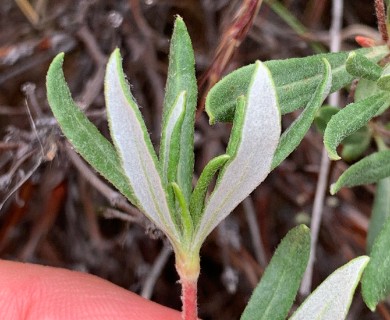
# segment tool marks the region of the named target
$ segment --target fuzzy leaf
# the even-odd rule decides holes
[[[373,311],[375,310],[378,303],[386,298],[390,295],[390,261],[389,257],[390,235],[390,219],[387,219],[383,226],[383,227],[379,234],[375,240],[370,255],[371,259],[363,275],[362,282],[362,292],[363,298],[367,306]],[[390,197],[388,193],[386,197]]]
[[[120,53],[117,48],[110,56],[107,66],[105,80],[105,93],[107,113],[111,135],[121,160],[123,168],[132,187],[141,209],[144,213],[151,220],[172,239],[178,239],[175,226],[171,217],[165,193],[158,170],[158,161],[144,122],[142,116],[126,82],[125,76],[122,69]]]
[[[351,187],[376,182],[386,177],[390,176],[390,150],[376,152],[366,157],[349,167],[339,178],[336,183],[332,184],[330,190],[331,194],[335,194],[343,187]]]
[[[272,165],[272,170],[276,167],[292,152],[293,152],[300,143],[309,129],[315,117],[317,111],[321,106],[323,102],[328,95],[330,91],[332,80],[331,68],[326,59],[323,59],[322,71],[319,73],[323,74],[323,79],[319,84],[311,99],[306,107],[299,116],[281,136],[279,144],[276,150]]]
[[[352,103],[348,105],[332,117],[327,126],[324,135],[324,144],[329,156],[333,160],[341,159],[336,150],[341,141],[362,127],[375,115],[384,102],[389,101],[389,95],[385,93],[379,93],[379,94],[372,96],[358,102]]]
[[[378,181],[376,189],[373,207],[367,236],[367,252],[370,253],[374,242],[383,226],[390,216],[390,179],[389,177]]]
[[[353,161],[360,157],[368,148],[370,144],[371,140],[371,133],[368,127],[364,126],[357,131],[351,135],[344,139],[342,143],[343,147],[341,154],[342,158],[347,161]]]
[[[245,99],[239,99],[231,135],[227,150],[227,154],[231,157],[220,173],[217,184],[206,205],[196,233],[194,244],[195,248],[199,247],[209,233],[246,197],[264,180],[270,171],[275,150],[279,141],[281,127],[280,122],[280,114],[274,84],[268,68],[260,62],[256,62],[256,67]]]
[[[197,225],[203,211],[207,191],[209,186],[217,171],[221,169],[226,162],[230,159],[229,155],[224,154],[213,159],[208,163],[202,172],[191,196],[190,205],[190,211],[195,225]]]
[[[380,78],[382,71],[381,67],[375,63],[371,61],[361,54],[354,51],[349,53],[346,63],[346,70],[352,75],[358,78],[363,78],[374,81],[378,80]]]
[[[382,72],[381,76],[380,77],[377,82],[378,87],[382,89],[383,90],[389,91],[390,89],[390,65],[388,65]]]
[[[93,167],[105,178],[110,182],[135,205],[139,205],[127,180],[116,151],[112,145],[98,130],[95,126],[75,104],[65,80],[62,68],[64,58],[64,54],[60,52],[53,60],[49,68],[47,75],[47,95],[50,107],[60,126],[64,134],[72,144],[77,152]]]
[[[317,130],[323,134],[325,130],[328,123],[333,115],[334,115],[341,110],[337,108],[332,106],[326,105],[319,109],[314,120]]]
[[[379,88],[376,81],[373,81],[365,79],[360,79],[360,80],[357,85],[354,97],[356,103],[367,98],[375,95],[384,92],[383,90]],[[389,101],[384,101],[383,105],[379,108],[375,116],[378,116],[388,109],[389,105]]]
[[[181,210],[180,221],[182,225],[181,230],[183,230],[184,239],[189,240],[192,235],[193,229],[193,223],[191,215],[189,209],[188,205],[180,188],[179,185],[173,182],[171,185],[173,189],[176,198],[179,204]]]
[[[185,101],[185,116],[181,127],[179,147],[179,156],[177,166],[176,177],[168,182],[175,181],[180,187],[188,204],[189,202],[192,189],[192,180],[194,164],[194,154],[193,150],[194,144],[194,127],[197,93],[197,87],[195,73],[195,66],[194,54],[190,38],[185,25],[181,17],[176,17],[173,34],[171,40],[169,62],[168,77],[166,85],[166,91],[163,110],[162,141],[166,141],[166,129],[168,125],[169,115],[179,94],[183,91],[187,93]],[[168,161],[165,159],[166,153],[166,144],[162,143],[160,149],[160,159],[161,163]]]
[[[354,96],[354,102],[358,102],[376,94],[383,92],[382,90],[378,88],[376,81],[373,81],[365,79],[360,79],[357,85]]]
[[[179,163],[181,131],[185,113],[186,92],[184,91],[179,94],[167,117],[167,123],[163,130],[161,145],[162,145],[161,150],[165,155],[160,156],[163,161],[161,164],[163,185],[167,191],[168,201],[171,209],[175,214],[174,220],[179,221],[180,217],[176,217],[181,214],[175,211],[176,207],[173,189],[168,187],[177,177],[177,170]]]
[[[345,68],[345,64],[348,54],[347,52],[321,54],[303,58],[295,58],[283,60],[276,60],[264,62],[270,70],[275,83],[282,114],[286,114],[306,105],[311,98],[313,93],[321,81],[323,77],[320,72],[322,63],[322,58],[326,58],[332,67],[332,85],[331,92],[337,91],[352,81],[354,77],[349,74]],[[225,77],[214,86],[208,94],[206,101],[206,110],[210,118],[210,123],[214,123],[217,121],[225,121],[230,122],[233,120],[236,100],[239,96],[246,94],[255,66],[252,64],[236,70]],[[355,51],[363,55],[373,62],[377,62],[387,54],[388,50],[385,46],[380,47],[366,48]]]
[[[176,177],[176,172],[172,172],[177,167],[179,159],[178,158],[179,148],[174,148],[179,146],[180,142],[180,134],[182,122],[184,118],[185,108],[186,92],[184,91],[179,94],[176,100],[173,107],[171,108],[170,113],[167,117],[167,124],[164,129],[163,140],[160,142],[165,146],[161,148],[164,152],[164,155],[160,157],[165,160],[162,163],[162,172],[164,183],[167,184],[173,181]]]
[[[310,250],[310,231],[305,225],[301,225],[291,230],[282,240],[274,254],[259,283],[255,289],[241,317],[241,320],[267,320],[271,319],[275,320],[279,320],[285,319],[293,303],[309,258]]]
[[[371,258],[365,256],[356,258],[338,269],[329,276],[303,303],[289,320],[310,320],[314,319],[321,320],[341,320],[346,318],[354,293],[364,269]]]

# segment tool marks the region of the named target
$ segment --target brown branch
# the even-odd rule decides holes
[[[198,118],[204,108],[205,98],[207,93],[216,82],[220,79],[223,72],[225,70],[235,51],[240,45],[248,33],[259,10],[263,0],[245,0],[236,13],[230,25],[226,29],[223,34],[220,42],[218,46],[212,63],[206,72],[204,73],[199,82],[199,88],[202,88],[207,81],[207,86],[201,99],[197,113]]]
[[[386,12],[384,2],[383,0],[375,0],[375,10],[378,23],[378,29],[381,34],[382,38],[385,43],[387,43],[389,39],[386,23]]]

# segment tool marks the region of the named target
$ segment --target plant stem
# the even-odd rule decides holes
[[[382,38],[385,43],[389,40],[387,28],[386,23],[386,11],[385,6],[383,0],[375,0],[375,9],[378,22],[378,29],[381,34]]]
[[[182,303],[182,319],[185,320],[194,320],[198,319],[197,302],[197,278],[196,280],[190,279],[182,279],[180,280],[182,287],[182,297],[181,295]]]
[[[304,296],[306,296],[310,293],[312,284],[312,277],[316,252],[319,231],[323,213],[324,200],[326,191],[328,184],[328,175],[330,167],[330,161],[327,152],[323,146],[322,152],[320,169],[313,207],[311,225],[310,224],[311,234],[311,248],[309,262],[302,281],[300,289],[300,293]],[[330,46],[331,52],[337,52],[340,50],[341,40],[340,33],[342,21],[344,2],[343,0],[332,0],[332,22],[330,31],[331,41]],[[339,91],[330,95],[329,100],[330,105],[337,106],[339,105]]]
[[[197,301],[197,285],[200,269],[200,262],[199,251],[196,254],[188,252],[178,251],[175,250],[176,264],[176,269],[179,275],[182,288],[182,294],[181,298],[182,302],[182,320],[198,320]]]

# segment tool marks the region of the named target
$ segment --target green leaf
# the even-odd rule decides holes
[[[388,297],[390,293],[390,261],[389,257],[390,235],[390,220],[388,218],[381,231],[375,240],[370,255],[371,259],[363,275],[362,282],[362,292],[363,298],[367,306],[373,311],[375,310],[378,303]],[[388,193],[386,197],[390,197]]]
[[[180,206],[181,212],[180,218],[181,220],[183,234],[186,241],[189,241],[193,231],[193,223],[191,215],[189,210],[188,205],[180,188],[178,184],[174,182],[171,185],[174,191],[175,196]]]
[[[303,303],[289,320],[311,320],[315,319],[320,320],[341,320],[346,318],[355,290],[358,284],[364,269],[371,258],[365,256],[356,258],[338,269],[329,276]]]
[[[367,98],[384,92],[384,91],[380,89],[375,81],[373,81],[365,79],[361,79],[358,83],[356,89],[354,97],[356,103]],[[379,108],[375,116],[378,116],[388,109],[389,105],[389,101],[384,101],[383,105]]]
[[[177,176],[177,169],[179,165],[181,131],[185,113],[185,108],[186,92],[184,91],[179,94],[167,117],[167,122],[162,135],[161,146],[161,150],[165,155],[160,156],[163,162],[161,164],[163,183],[167,191],[169,204],[172,211],[176,211],[176,206],[175,204],[173,190],[167,187],[173,182],[174,182]],[[174,218],[177,222],[177,217]]]
[[[342,158],[347,161],[353,161],[360,157],[368,148],[370,146],[371,138],[371,132],[367,126],[364,126],[354,133],[342,141],[343,148],[341,154]]]
[[[121,65],[121,58],[118,48],[110,56],[107,66],[105,78],[105,96],[110,132],[115,145],[122,162],[122,166],[133,189],[134,194],[137,199],[143,213],[170,237],[173,241],[178,238],[177,231],[170,213],[159,171],[158,161],[141,114],[127,84]]]
[[[191,196],[190,205],[190,209],[191,215],[195,225],[197,225],[203,211],[207,191],[209,186],[217,171],[221,169],[226,162],[230,159],[230,156],[226,154],[213,158],[209,163],[208,163],[202,172]]]
[[[49,68],[47,75],[47,96],[51,109],[59,124],[64,134],[72,144],[77,152],[93,167],[105,178],[111,183],[137,207],[138,205],[137,201],[122,169],[119,158],[113,146],[98,130],[95,126],[81,111],[74,102],[65,80],[62,68],[64,58],[64,54],[60,52],[53,60]]]
[[[309,258],[310,250],[310,231],[305,225],[301,225],[291,230],[282,240],[274,254],[259,283],[255,289],[241,317],[241,320],[263,320],[280,320],[285,319],[293,303]]]
[[[333,160],[337,160],[341,158],[337,153],[336,149],[341,141],[362,127],[372,118],[383,104],[384,102],[389,101],[389,95],[385,93],[379,93],[379,94],[372,96],[358,102],[352,103],[348,105],[332,117],[327,126],[324,135],[324,144],[329,156]]]
[[[377,82],[378,87],[382,89],[383,90],[389,91],[390,89],[390,65],[389,65],[385,67],[380,77]]]
[[[169,182],[176,181],[183,192],[185,199],[189,203],[192,187],[192,180],[194,164],[194,155],[193,151],[194,143],[194,127],[197,93],[197,87],[195,73],[195,66],[194,54],[190,38],[185,25],[181,17],[176,17],[174,29],[171,41],[170,50],[168,76],[163,111],[162,141],[166,141],[166,129],[168,125],[170,113],[175,104],[176,99],[182,91],[186,91],[187,95],[185,101],[185,116],[181,127],[179,147],[179,157],[177,163],[177,168],[176,177]],[[162,143],[160,147],[160,159],[161,163],[166,162],[166,144]]]
[[[306,105],[311,98],[313,93],[321,81],[323,77],[320,72],[322,63],[322,58],[326,58],[329,62],[332,68],[332,84],[331,93],[338,90],[351,82],[354,78],[345,70],[345,64],[348,54],[347,52],[321,54],[303,58],[295,58],[283,60],[275,60],[264,62],[270,70],[275,83],[282,114],[286,114]],[[210,118],[210,124],[219,121],[226,121],[231,122],[233,119],[236,99],[240,96],[246,94],[255,65],[252,64],[236,70],[225,77],[214,86],[208,94],[206,101],[206,110]],[[387,54],[388,50],[385,46],[380,47],[366,48],[355,51],[367,57],[370,61],[377,62]]]
[[[373,81],[365,79],[360,79],[357,85],[356,90],[354,96],[354,101],[357,102],[365,99],[369,97],[383,92],[383,90],[379,89],[377,85],[376,81]]]
[[[323,134],[324,134],[327,125],[333,115],[334,115],[341,110],[337,108],[332,106],[326,105],[321,107],[318,111],[314,120],[317,130]]]
[[[382,71],[381,67],[375,63],[371,61],[361,54],[353,51],[349,53],[346,63],[346,70],[352,75],[358,78],[363,78],[374,81],[378,80],[380,78]]]
[[[331,194],[335,194],[343,187],[351,187],[376,182],[386,177],[390,176],[390,150],[376,152],[366,157],[349,167],[339,178],[336,183],[332,184],[330,190]]]
[[[328,95],[331,87],[332,79],[331,68],[326,59],[323,59],[322,71],[319,73],[323,74],[323,79],[319,84],[311,99],[306,107],[299,116],[282,135],[278,146],[276,150],[272,165],[272,170],[276,167],[292,152],[293,152],[300,143],[309,129],[313,121],[317,111],[321,106],[323,102]]]
[[[167,124],[164,130],[163,138],[161,141],[161,145],[165,145],[161,148],[165,153],[160,157],[165,160],[162,163],[162,174],[164,183],[168,184],[173,181],[176,176],[176,170],[173,170],[178,167],[179,158],[178,160],[179,151],[181,126],[183,121],[185,112],[185,108],[186,92],[184,91],[179,94],[176,100],[167,117]]]
[[[280,122],[280,114],[274,84],[268,68],[262,62],[257,62],[248,91],[245,95],[246,99],[239,99],[239,101],[227,150],[227,154],[231,157],[219,174],[216,186],[206,205],[197,229],[194,241],[195,248],[199,248],[206,237],[226,216],[264,180],[270,171],[275,150],[279,141],[281,127]]]
[[[371,253],[370,252],[374,242],[383,226],[390,216],[390,177],[378,181],[376,189],[373,207],[368,230],[367,239],[367,252]]]

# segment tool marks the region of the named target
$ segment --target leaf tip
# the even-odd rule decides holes
[[[355,58],[357,54],[356,53],[355,51],[351,51],[348,55],[346,62],[348,65],[348,62],[352,62],[350,61]]]
[[[371,310],[369,311],[375,312],[377,304],[376,303],[366,302],[367,307]]]
[[[216,120],[214,116],[210,111],[209,113],[206,109],[206,111],[209,117],[209,123],[210,125],[214,125],[216,122]]]
[[[335,195],[339,190],[339,188],[337,184],[338,183],[333,183],[330,187],[330,193],[331,195]]]
[[[298,227],[299,230],[302,230],[302,232],[309,233],[310,233],[310,229],[307,225],[303,224],[300,224]]]
[[[327,151],[328,155],[328,156],[330,159],[331,160],[339,160],[342,158],[338,155],[337,151],[330,147],[325,144],[325,147]]]
[[[173,33],[175,34],[178,31],[183,31],[187,32],[187,28],[183,19],[180,15],[176,15],[175,18],[174,25],[174,29]]]
[[[50,65],[47,74],[47,78],[48,82],[51,76],[52,77],[54,72],[56,72],[56,70],[61,69],[63,64],[64,58],[64,52],[60,52],[55,56]]]
[[[64,59],[65,53],[63,52],[61,52],[57,54],[53,60],[53,62],[55,61],[60,62],[62,63]]]

